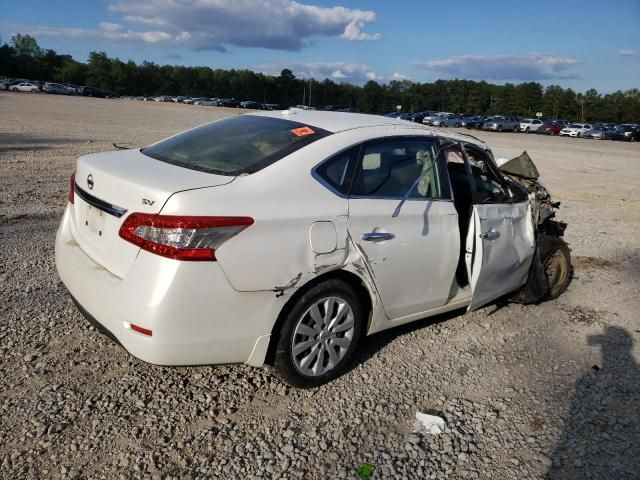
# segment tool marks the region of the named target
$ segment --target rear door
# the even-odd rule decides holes
[[[474,147],[466,146],[467,162],[472,178],[471,182],[475,191],[471,222],[466,243],[465,260],[470,281],[472,296],[469,311],[479,308],[496,299],[521,287],[526,282],[535,248],[535,240],[530,203],[526,193],[512,190],[493,167],[493,161],[486,153]]]
[[[459,238],[456,212],[451,197],[446,171],[437,153],[438,147],[437,140],[429,137],[395,137],[363,145],[355,176],[355,181],[349,201],[348,231],[366,261],[388,317],[393,320],[443,305],[447,302],[454,277],[459,249]],[[408,190],[412,190],[404,203],[398,208]]]

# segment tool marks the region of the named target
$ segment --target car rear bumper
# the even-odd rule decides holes
[[[58,274],[82,313],[98,329],[116,341],[134,356],[146,362],[162,365],[197,365],[227,363],[247,363],[258,366],[263,363],[272,327],[286,297],[277,298],[273,292],[238,292],[232,288],[216,262],[188,262],[172,260],[141,251],[125,278],[119,278],[102,267],[88,256],[76,242],[71,231],[69,209],[67,207],[56,236],[55,257]],[[131,324],[152,331],[151,336],[132,330]]]

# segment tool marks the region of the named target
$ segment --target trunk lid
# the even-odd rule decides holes
[[[97,263],[118,277],[123,278],[139,252],[139,248],[119,237],[119,230],[126,217],[132,212],[159,213],[171,195],[180,191],[223,185],[232,182],[236,177],[205,173],[180,167],[156,160],[145,155],[138,150],[125,150],[86,155],[78,159],[75,176],[75,199],[71,209],[72,229],[73,236],[83,251]]]

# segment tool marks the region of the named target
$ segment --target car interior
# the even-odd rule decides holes
[[[458,266],[456,272],[456,279],[460,287],[464,287],[469,284],[469,280],[465,262],[466,241],[472,215],[474,200],[473,190],[459,145],[453,145],[445,149],[445,157],[453,194],[455,208],[458,214],[458,221],[460,237],[460,250]],[[487,166],[482,153],[472,148],[465,148],[471,169],[472,176],[476,191],[475,203],[506,203],[511,201],[511,195],[492,174]]]

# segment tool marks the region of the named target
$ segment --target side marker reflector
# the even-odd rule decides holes
[[[131,329],[137,332],[148,336],[152,336],[152,330],[141,327],[131,323],[130,325]]]

